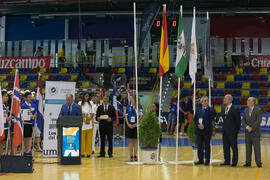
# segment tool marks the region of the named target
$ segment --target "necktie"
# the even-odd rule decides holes
[[[229,109],[228,105],[225,110],[225,113],[227,116]]]
[[[68,115],[70,115],[70,106],[68,106]]]
[[[253,115],[252,114],[252,109],[250,107],[249,112],[249,116]]]
[[[105,106],[105,113],[107,113],[107,106]]]

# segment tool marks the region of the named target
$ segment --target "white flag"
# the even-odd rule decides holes
[[[192,80],[192,84],[194,84],[196,74],[197,70],[197,53],[196,36],[196,11],[194,6],[193,17],[192,29],[191,38],[191,46],[190,51],[189,68],[189,73]]]

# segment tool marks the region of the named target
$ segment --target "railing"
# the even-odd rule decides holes
[[[0,42],[0,57],[22,57],[33,56],[39,46],[43,47],[42,52],[43,56],[52,56],[51,67],[60,67],[61,65],[69,67],[72,66],[78,66],[78,64],[83,64],[87,66],[100,67],[127,67],[134,66],[134,54],[133,47],[126,44],[126,40],[121,39],[117,40],[97,39],[93,41],[93,45],[91,48],[87,45],[89,41],[87,40],[47,40],[25,41],[14,41]],[[214,67],[218,67],[226,65],[231,66],[232,64],[232,55],[269,55],[270,49],[270,38],[260,38],[262,39],[254,38],[211,38],[211,55]],[[158,67],[159,63],[159,43],[156,42],[148,47],[144,47],[138,60],[139,66],[148,67]],[[198,40],[198,62],[202,68],[204,56],[204,43],[202,40]],[[170,66],[174,67],[175,63],[176,53],[177,50],[176,45],[169,45]],[[64,44],[65,46],[64,56],[65,62],[59,61],[59,52],[62,48]],[[83,56],[76,56],[78,50],[78,46],[83,53]],[[80,58],[84,58],[83,62],[77,60]],[[185,46],[189,47],[188,41]],[[187,54],[189,54],[189,49],[187,48]]]

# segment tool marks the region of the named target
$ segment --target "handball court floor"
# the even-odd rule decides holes
[[[56,179],[65,180],[108,180],[153,180],[161,180],[180,179],[187,180],[192,179],[207,180],[211,179],[216,180],[252,180],[257,179],[270,180],[270,137],[265,137],[261,139],[262,157],[263,168],[257,168],[257,167],[254,161],[254,152],[252,159],[252,167],[248,168],[243,167],[245,160],[245,146],[243,136],[239,138],[238,142],[239,154],[239,162],[237,167],[223,167],[219,165],[221,163],[214,163],[209,166],[200,165],[199,167],[192,164],[168,164],[166,162],[175,160],[175,139],[171,136],[164,136],[162,146],[161,161],[166,163],[159,165],[134,165],[128,164],[129,156],[127,145],[128,145],[127,140],[114,140],[114,157],[110,159],[108,157],[100,159],[93,156],[90,158],[82,158],[82,165],[58,165],[57,158],[42,158],[41,153],[35,153],[34,164],[34,172],[31,174],[0,174],[0,180],[52,180]],[[180,143],[178,151],[179,161],[189,161],[193,159],[193,151],[188,141],[187,137],[182,137],[179,142]],[[213,139],[213,144],[212,153],[213,159],[223,160],[222,140],[220,135],[216,135]],[[98,146],[95,151],[99,152]]]

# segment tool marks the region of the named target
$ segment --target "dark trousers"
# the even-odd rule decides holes
[[[260,136],[255,136],[250,133],[246,132],[245,135],[246,151],[246,164],[251,164],[252,154],[252,146],[254,147],[255,159],[255,161],[258,166],[262,164],[261,162],[261,158],[260,141]]]
[[[113,143],[112,145],[113,137],[113,126],[108,126],[100,125],[99,127],[101,142],[100,151],[100,155],[105,155],[105,146],[106,136],[107,136],[109,148],[108,149],[108,154],[111,155],[112,155],[113,151]]]
[[[232,164],[237,164],[238,162],[238,154],[237,137],[237,133],[233,133],[231,134],[227,133],[223,133],[223,147],[225,163],[231,163],[230,147],[231,149],[232,147],[233,155],[232,160]]]
[[[200,162],[203,162],[204,161],[204,157],[209,163],[210,159],[210,146],[211,134],[207,133],[197,132],[196,134],[198,149],[198,157]]]

